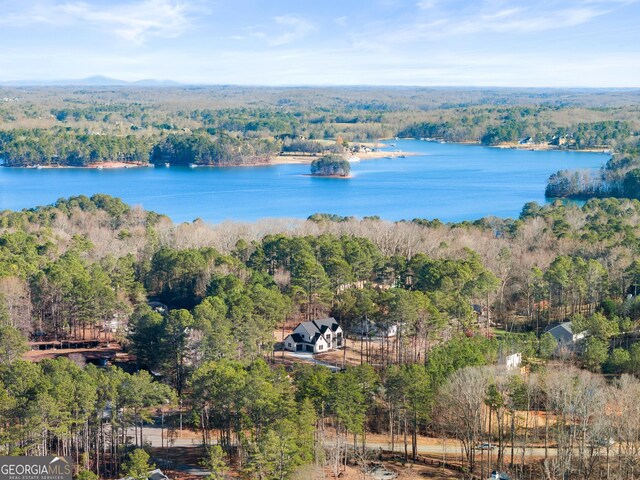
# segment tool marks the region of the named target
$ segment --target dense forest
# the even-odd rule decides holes
[[[519,219],[488,218],[455,224],[418,219],[393,223],[373,218],[361,220],[318,214],[305,221],[207,226],[198,221],[176,225],[162,215],[133,208],[110,196],[59,199],[54,205],[0,214],[0,439],[2,454],[61,454],[71,458],[79,475],[115,478],[163,458],[156,449],[145,454],[143,429],[161,421],[169,442],[182,424],[198,433],[204,465],[220,479],[232,472],[246,478],[311,478],[317,469],[341,472],[345,464],[368,465],[367,434],[386,434],[408,460],[417,458],[418,436],[457,438],[463,448],[462,475],[488,474],[491,468],[506,469],[522,477],[601,478],[614,471],[619,478],[634,478],[640,419],[635,403],[639,389],[640,349],[637,341],[640,312],[637,288],[640,283],[640,201],[596,198],[582,206],[525,204]],[[286,325],[333,315],[349,334],[348,351],[360,350],[337,374],[327,368],[283,363],[275,335]],[[116,323],[115,339],[131,358],[110,366],[88,364],[80,354],[34,362],[27,341],[45,342],[106,337]],[[563,350],[545,328],[568,318],[577,330],[590,332],[580,350]],[[381,340],[355,334],[364,319],[381,328],[398,325],[397,336]],[[521,352],[527,374],[495,365],[510,352]],[[529,461],[524,445],[546,445],[543,461]],[[480,442],[495,442],[497,450],[490,459],[474,447]]]
[[[0,154],[3,158],[6,166],[64,165],[73,166],[86,166],[92,163],[107,161],[117,161],[129,163],[148,163],[150,143],[148,138],[127,135],[123,136],[111,135],[92,134],[66,128],[55,127],[50,129],[18,129],[6,131],[0,130]]]
[[[492,89],[380,88],[251,88],[247,87],[95,88],[18,88],[0,87],[0,156],[8,166],[56,165],[79,166],[113,161],[138,164],[225,165],[264,163],[279,153],[297,152],[319,155],[329,153],[327,143],[340,138],[346,143],[369,142],[397,136],[499,145],[524,143],[549,144],[556,148],[579,149],[614,149],[618,151],[635,142],[640,125],[637,113],[638,95],[636,91]]]
[[[271,157],[279,151],[273,141],[262,139],[241,140],[225,135],[210,136],[205,133],[195,134],[169,135],[161,141],[153,146],[150,157],[150,162],[156,165],[168,163],[180,166],[196,165],[219,166],[233,166],[238,165],[268,163]]]
[[[131,135],[121,136],[109,134],[86,134],[77,129],[73,130],[56,127],[48,130],[36,129],[31,130],[19,129],[7,131],[0,131],[0,153],[4,158],[4,165],[26,167],[39,165],[48,166],[85,166],[109,161],[143,165],[149,164],[162,165],[169,163],[178,166],[200,165],[221,166],[268,163],[271,157],[279,151],[275,143],[265,139],[249,139],[243,140],[224,134],[212,135],[205,131],[179,134],[170,134],[162,139],[158,136],[146,137]]]

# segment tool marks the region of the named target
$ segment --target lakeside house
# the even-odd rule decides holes
[[[301,323],[295,328],[293,332],[284,339],[284,349],[291,351],[301,351],[315,353],[320,353],[344,347],[343,330],[336,320],[331,317],[329,318],[309,321]]]
[[[559,136],[554,136],[551,141],[551,145],[560,146],[575,146],[576,142],[577,141],[573,138],[566,135],[563,135]]]

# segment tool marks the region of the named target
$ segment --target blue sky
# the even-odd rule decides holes
[[[81,78],[98,74],[129,80],[152,78],[192,83],[281,85],[315,84],[530,86],[640,87],[640,0],[236,0],[216,1],[188,0],[0,0],[0,80]]]

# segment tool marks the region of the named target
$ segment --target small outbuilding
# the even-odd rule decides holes
[[[499,361],[500,365],[504,366],[508,370],[514,369],[520,367],[522,362],[522,355],[519,351],[508,355],[501,355]]]

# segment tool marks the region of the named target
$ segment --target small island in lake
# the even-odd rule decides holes
[[[350,175],[350,163],[341,156],[339,155],[327,155],[315,160],[311,164],[311,175],[314,176],[341,178],[348,178]]]

